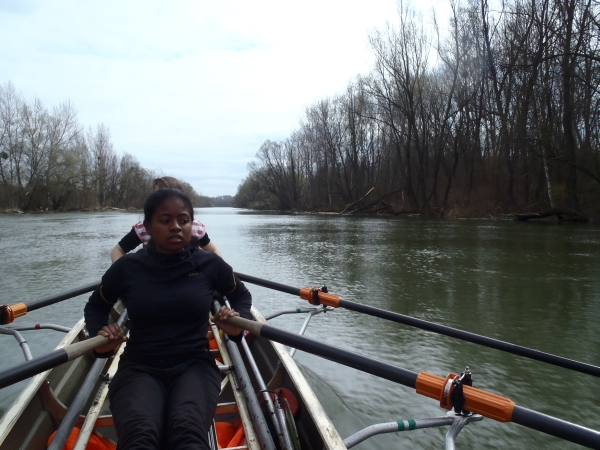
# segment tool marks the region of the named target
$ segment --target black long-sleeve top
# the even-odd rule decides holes
[[[193,357],[198,352],[204,351],[207,345],[208,320],[215,290],[227,296],[233,308],[243,317],[249,318],[252,301],[250,293],[239,279],[234,276],[232,268],[214,253],[203,251],[189,244],[184,251],[174,254],[157,253],[151,243],[148,248],[119,258],[105,273],[100,286],[94,291],[85,307],[84,314],[89,335],[95,336],[102,327],[107,325],[109,311],[120,297],[126,306],[130,321],[130,337],[127,344],[126,360],[151,365],[175,364]]]

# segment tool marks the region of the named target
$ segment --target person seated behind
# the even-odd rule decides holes
[[[133,226],[130,232],[121,239],[110,252],[111,262],[113,263],[119,258],[133,250],[141,244],[145,248],[150,238],[146,231],[142,220]],[[222,256],[218,248],[209,238],[204,225],[200,222],[194,221],[192,225],[192,238],[195,243],[205,251],[212,252]],[[184,188],[180,181],[173,177],[165,177],[154,179],[154,191],[167,188],[180,190],[181,192],[185,192]]]
[[[86,325],[90,336],[103,335],[111,341],[95,351],[97,357],[109,357],[116,347],[128,339],[120,336],[120,327],[116,324],[107,325],[111,308],[119,298],[123,301],[130,319],[130,336],[109,389],[110,405],[117,433],[119,450],[145,449],[209,449],[208,433],[216,407],[222,378],[209,349],[207,334],[214,290],[226,296],[236,310],[223,306],[211,319],[233,340],[239,342],[243,336],[242,329],[231,325],[226,321],[233,316],[249,317],[252,300],[250,293],[224,260],[214,253],[202,251],[191,243],[193,215],[191,200],[179,190],[162,189],[149,196],[144,207],[144,224],[150,240],[146,248],[118,259],[104,274],[100,285],[89,298],[84,310]]]

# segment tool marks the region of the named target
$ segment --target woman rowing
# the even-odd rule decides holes
[[[144,205],[144,225],[151,238],[147,248],[118,259],[104,274],[100,287],[95,290],[85,307],[85,320],[90,335],[103,335],[112,341],[96,351],[99,357],[108,357],[125,340],[116,324],[107,325],[109,312],[118,298],[122,299],[127,309],[131,323],[129,341],[110,386],[109,397],[117,433],[119,450],[140,449],[208,449],[208,431],[214,415],[220,388],[221,376],[209,351],[207,338],[208,320],[215,290],[226,296],[236,310],[224,306],[211,319],[235,341],[243,338],[242,330],[227,323],[228,317],[241,315],[249,318],[251,295],[229,266],[216,254],[199,250],[192,242],[193,209],[190,199],[179,190],[163,189],[153,193]]]
[[[111,260],[113,263],[119,258],[133,250],[141,244],[142,244],[145,248],[150,238],[145,228],[143,220],[134,225],[129,233],[124,236],[115,246],[110,253]],[[204,225],[198,221],[192,221],[192,236],[194,240],[203,250],[216,253],[221,256],[219,249],[209,238]],[[177,178],[166,176],[154,180],[154,191],[171,188],[185,192],[182,184]]]

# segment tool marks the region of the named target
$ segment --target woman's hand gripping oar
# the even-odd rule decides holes
[[[242,332],[242,328],[233,324],[229,319],[235,317],[240,317],[239,313],[234,310],[224,305],[219,308],[219,309],[210,319],[225,333],[230,336],[237,336]]]
[[[95,350],[97,354],[107,353],[112,351],[121,344],[127,341],[126,330],[122,330],[118,323],[114,323],[109,325],[105,326],[98,332],[98,336],[104,337],[108,339],[107,343],[98,347]]]
[[[120,328],[116,323],[103,328],[97,336],[69,345],[43,356],[32,359],[11,368],[0,373],[0,389],[18,382],[67,362],[71,361],[95,350],[99,353],[105,353],[109,352],[128,339],[126,338],[127,328]],[[119,320],[124,319],[125,311]]]

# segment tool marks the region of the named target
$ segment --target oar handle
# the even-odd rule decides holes
[[[53,351],[49,354],[26,361],[0,373],[0,389],[8,386],[75,359],[84,355],[112,341],[108,338],[103,336],[96,336],[91,338],[75,343]],[[126,330],[122,329],[120,336],[125,336]]]
[[[237,316],[232,316],[227,319],[227,323],[234,326],[241,328],[248,331],[254,335],[261,336],[261,330],[264,324],[256,321],[250,320]]]
[[[108,337],[101,336],[99,335],[94,337],[86,339],[82,341],[63,347],[68,357],[68,361],[70,361],[91,352],[104,345],[115,341],[111,341]],[[125,334],[121,334],[121,338],[122,336]]]

